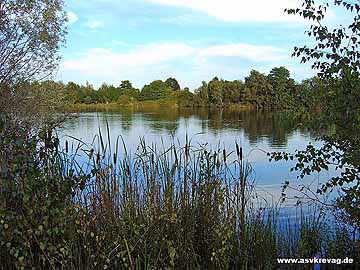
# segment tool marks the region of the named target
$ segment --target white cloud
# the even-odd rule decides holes
[[[254,62],[275,61],[282,60],[287,57],[285,50],[278,48],[270,46],[262,46],[240,43],[235,44],[229,44],[209,47],[204,49],[200,51],[199,56],[202,57],[214,56],[233,57],[238,57],[249,60]]]
[[[221,0],[223,1],[215,0],[145,0],[156,4],[188,8],[205,13],[222,21],[237,22],[294,22],[299,20],[294,16],[288,15],[284,13],[284,8],[299,7],[299,0],[277,0],[273,1],[267,0],[263,1],[245,0]]]
[[[78,18],[77,14],[72,11],[68,11],[66,15],[67,15],[68,23],[71,24],[72,24],[78,21],[79,18]]]
[[[91,29],[96,29],[103,28],[104,26],[104,22],[99,20],[92,20],[94,21],[90,21],[87,23],[87,27],[89,27]]]
[[[132,50],[123,52],[118,52],[113,50],[101,48],[94,48],[89,50],[75,58],[66,60],[62,63],[60,71],[62,75],[61,79],[67,81],[72,80],[80,82],[88,80],[98,85],[102,82],[114,83],[116,84],[123,79],[128,79],[133,80],[135,84],[142,86],[143,84],[155,79],[165,79],[166,77],[175,76],[184,82],[188,86],[193,87],[201,81],[215,75],[222,76],[228,75],[233,77],[237,74],[242,74],[249,71],[243,65],[249,66],[248,60],[253,66],[266,65],[273,65],[289,60],[289,52],[281,49],[270,46],[260,46],[240,43],[203,47],[196,47],[181,43],[154,43],[139,46]]]
[[[168,61],[187,56],[193,53],[194,49],[186,45],[178,43],[163,43],[159,44],[150,44],[145,46],[141,46],[134,50],[127,52],[115,52],[109,49],[97,48],[90,49],[79,58],[65,61],[62,66],[65,71],[76,71],[84,73],[90,76],[97,75],[97,76],[114,74],[118,75],[129,69],[139,68],[156,65]]]

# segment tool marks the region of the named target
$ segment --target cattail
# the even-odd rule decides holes
[[[187,159],[189,156],[189,147],[187,143],[186,142],[185,149],[185,155]]]
[[[91,160],[94,152],[94,149],[91,149],[89,155],[89,160]]]
[[[96,163],[99,164],[100,162],[100,156],[99,151],[96,156]]]

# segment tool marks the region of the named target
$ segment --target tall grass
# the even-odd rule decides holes
[[[36,154],[25,156],[26,162],[35,161],[9,177],[2,174],[1,188],[1,195],[0,226],[1,231],[0,248],[0,269],[279,269],[276,258],[287,257],[315,256],[320,253],[353,256],[356,252],[353,240],[326,228],[323,222],[308,220],[299,225],[288,222],[286,230],[282,229],[285,223],[279,218],[279,210],[272,204],[268,203],[257,193],[251,165],[245,160],[242,147],[235,142],[233,153],[219,147],[212,151],[203,146],[193,146],[188,138],[183,146],[176,141],[171,145],[148,145],[144,139],[140,140],[137,150],[132,153],[127,151],[125,142],[119,136],[115,145],[111,145],[110,133],[108,129],[105,136],[101,132],[89,146],[78,140],[74,143],[65,142],[64,148],[60,148],[58,140],[48,133],[25,140],[20,144],[9,136],[7,143],[13,143],[15,152],[27,145],[35,145],[29,151]],[[16,160],[7,166],[10,171],[25,160]],[[344,245],[350,245],[353,249],[350,253]],[[13,185],[4,185],[10,181]],[[339,248],[340,242],[345,248]],[[287,269],[295,269],[293,265]]]

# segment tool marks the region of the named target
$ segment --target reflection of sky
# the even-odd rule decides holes
[[[271,115],[257,115],[245,114],[240,116],[220,114],[202,116],[194,114],[184,116],[165,111],[161,112],[131,113],[82,113],[76,118],[69,120],[59,134],[65,141],[65,135],[72,136],[90,144],[101,129],[105,142],[107,142],[107,124],[110,131],[111,148],[115,147],[117,138],[121,135],[129,152],[134,152],[139,144],[140,138],[144,138],[148,145],[152,144],[169,146],[175,137],[176,144],[185,145],[187,135],[193,146],[206,143],[208,148],[215,149],[219,146],[230,152],[234,150],[236,141],[243,147],[245,155],[251,163],[254,170],[257,186],[278,198],[281,192],[281,187],[285,180],[289,180],[294,184],[309,183],[314,179],[314,175],[301,180],[296,180],[296,174],[289,171],[294,162],[270,162],[265,152],[278,151],[285,151],[292,152],[298,149],[304,149],[309,142],[319,146],[319,142],[315,142],[310,135],[298,130],[293,129],[287,125],[282,126],[282,120]],[[318,175],[317,182],[326,180],[329,175]],[[120,143],[119,153],[124,153],[124,149]]]

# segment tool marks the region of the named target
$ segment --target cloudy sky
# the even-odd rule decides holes
[[[175,76],[183,87],[187,86],[194,90],[203,80],[209,80],[215,76],[225,79],[244,79],[252,68],[267,73],[273,66],[285,66],[291,71],[294,78],[300,80],[314,74],[308,65],[299,65],[299,59],[291,58],[292,48],[296,45],[303,45],[311,42],[304,34],[307,25],[298,18],[283,13],[284,8],[297,6],[299,2],[295,0],[279,0],[273,1],[261,0],[96,0],[65,0],[69,22],[66,48],[62,50],[63,59],[56,78],[65,82],[72,81],[79,83],[89,82],[97,86],[104,82],[117,85],[123,80],[131,80],[135,86],[140,87],[156,79],[164,79]],[[330,19],[339,20],[339,14],[331,13]]]

